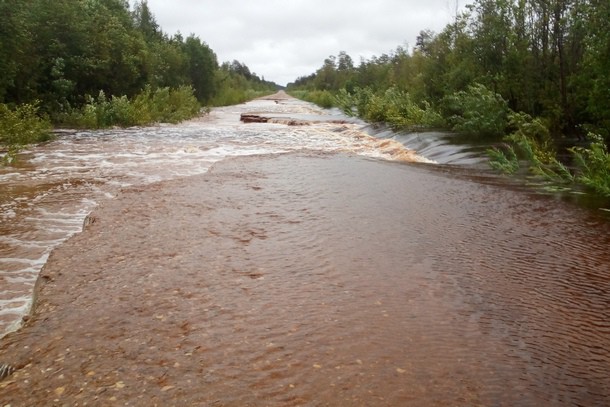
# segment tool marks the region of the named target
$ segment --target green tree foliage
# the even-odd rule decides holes
[[[159,26],[146,0],[136,1],[132,9],[127,0],[0,0],[0,103],[16,106],[38,103],[39,113],[48,115],[53,122],[91,124],[97,127],[120,124],[142,124],[143,120],[132,118],[131,114],[141,114],[153,121],[164,120],[175,121],[174,113],[148,115],[161,100],[171,104],[179,100],[185,103],[184,111],[192,111],[192,96],[201,104],[210,104],[214,98],[222,98],[223,91],[236,92],[246,95],[264,91],[269,93],[277,87],[256,77],[244,64],[240,64],[240,72],[232,72],[233,80],[230,87],[219,85],[220,71],[216,56],[207,44],[192,34],[185,39],[179,34],[169,37]],[[75,119],[92,116],[91,111],[96,111],[96,121]],[[149,107],[130,109],[139,104]]]
[[[575,97],[583,104],[579,108],[586,110],[586,114],[577,111],[583,119],[589,119],[597,133],[605,136],[606,142],[610,140],[610,14],[610,2],[603,0],[592,0],[581,7],[582,12],[577,15],[583,19],[578,22],[577,28],[584,32],[582,60],[578,61],[579,71],[573,81],[575,85],[572,90],[576,93]]]
[[[469,86],[467,90],[455,92],[454,94],[446,96],[443,101],[443,108],[445,115],[453,130],[466,135],[485,138],[498,138],[504,136],[507,123],[507,118],[509,110],[507,103],[500,95],[491,91],[481,84],[474,84]]]
[[[425,30],[421,31],[412,50],[408,51],[400,47],[391,53],[361,61],[359,66],[341,69],[350,66],[339,62],[346,59],[345,53],[327,58],[320,69],[310,76],[300,78],[288,87],[292,89],[323,90],[335,93],[344,88],[351,93],[355,87],[372,89],[376,93],[381,93],[394,86],[410,95],[414,102],[420,105],[424,101],[439,109],[450,98],[463,92],[472,92],[472,86],[482,85],[505,101],[510,109],[544,119],[553,138],[584,136],[583,128],[591,129],[600,134],[609,136],[610,97],[608,96],[610,63],[610,2],[601,0],[475,0],[438,34]],[[496,136],[502,135],[500,131],[493,131]]]
[[[216,90],[216,84],[214,80],[214,75],[218,65],[216,56],[210,48],[197,37],[191,35],[186,40],[183,46],[183,49],[187,57],[188,65],[188,74],[195,90],[195,95],[200,102],[205,103],[209,102]]]
[[[246,65],[235,60],[231,62],[225,62],[216,73],[215,86],[216,91],[211,100],[211,105],[223,106],[241,103],[250,99],[271,93],[277,89],[277,85],[271,82],[266,81],[250,71]]]

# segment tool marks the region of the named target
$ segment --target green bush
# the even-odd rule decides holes
[[[263,90],[246,89],[242,89],[227,87],[220,90],[212,99],[210,103],[213,106],[227,106],[239,104],[262,96],[268,95],[271,92]]]
[[[346,90],[345,88],[341,88],[334,98],[334,104],[346,115],[350,117],[357,115],[356,105],[356,101],[354,95]]]
[[[48,119],[38,116],[38,104],[27,104],[21,105],[13,109],[4,104],[0,104],[0,145],[11,146],[25,145],[49,140],[51,137],[51,125]]]
[[[575,163],[577,171],[576,181],[602,195],[610,197],[610,156],[608,149],[601,136],[592,134],[589,134],[589,138],[593,140],[591,144],[588,148],[580,147],[573,147],[571,151],[575,159]]]
[[[87,95],[87,103],[80,109],[73,109],[61,117],[60,123],[64,125],[95,129],[116,126],[126,127],[150,124],[155,122],[176,123],[196,116],[200,110],[200,106],[194,95],[193,89],[189,86],[180,87],[176,89],[164,88],[153,89],[148,86],[131,101],[125,96],[108,98],[102,90],[96,98]]]
[[[511,174],[519,170],[519,158],[527,162],[528,170],[533,174],[551,183],[564,185],[578,183],[592,190],[597,194],[610,197],[610,154],[602,136],[590,133],[588,137],[592,140],[590,147],[574,147],[569,150],[573,155],[576,176],[572,174],[566,166],[558,160],[547,126],[541,119],[532,117],[524,113],[516,113],[512,112],[509,116],[509,122],[513,132],[505,138],[507,144],[504,149],[494,148],[487,150],[490,159],[489,163],[494,168],[503,172]]]
[[[468,87],[467,91],[460,91],[445,97],[442,102],[443,108],[443,113],[453,130],[465,135],[483,138],[501,138],[505,133],[509,110],[507,102],[498,94],[494,93],[481,84],[475,84]]]
[[[334,107],[336,104],[335,96],[330,92],[326,90],[315,90],[311,91],[303,90],[290,91],[290,94],[296,98],[310,102],[327,109]]]
[[[487,150],[491,166],[504,172],[513,173],[519,169],[519,158],[526,162],[530,173],[549,182],[560,184],[572,183],[575,179],[566,166],[557,159],[557,155],[551,139],[547,125],[539,118],[533,118],[527,114],[512,112],[508,115],[509,127],[514,131],[503,139],[509,144],[508,148],[502,150],[495,148]]]
[[[0,104],[0,150],[5,149],[7,153],[2,160],[5,164],[13,161],[20,148],[26,145],[50,140],[52,138],[51,131],[51,125],[48,119],[39,116],[38,108],[38,104],[27,104],[21,105],[13,109],[4,104]]]
[[[385,122],[389,123],[394,129],[412,129],[418,127],[438,127],[443,122],[440,114],[433,110],[429,103],[425,102],[421,106],[414,102],[408,92],[402,91],[395,87],[390,87],[385,93],[383,97],[384,102],[383,106],[385,110]]]
[[[352,94],[343,88],[335,97],[335,104],[346,114],[350,116],[357,115],[367,121],[375,123],[386,123],[395,129],[412,129],[418,127],[441,127],[443,123],[442,117],[425,101],[421,106],[414,102],[409,93],[401,90],[396,87],[390,87],[382,94],[376,94],[369,88],[355,88]]]
[[[518,113],[512,112],[509,116],[509,124],[515,130],[510,135],[506,137],[507,141],[518,147],[523,156],[529,163],[529,168],[530,172],[548,181],[559,183],[566,183],[573,182],[573,176],[563,163],[558,160],[557,156],[548,128],[542,120],[538,118],[534,118],[522,112]]]

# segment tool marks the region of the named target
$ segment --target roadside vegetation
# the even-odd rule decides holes
[[[327,58],[316,72],[298,79],[287,87],[290,94],[326,107],[338,107],[346,113],[373,123],[381,122],[402,130],[417,130],[425,128],[447,129],[489,143],[490,164],[496,169],[509,173],[518,173],[522,170],[561,188],[584,187],[598,194],[610,196],[610,160],[607,147],[610,140],[610,47],[610,2],[594,0],[501,0],[475,0],[438,34],[428,30],[421,31],[413,48],[397,47],[393,52],[356,63],[345,51]]]
[[[22,145],[43,142],[51,139],[51,124],[49,120],[39,115],[37,104],[24,104],[12,109],[4,104],[0,104],[0,147],[4,146],[6,150],[6,154],[0,157],[0,164],[10,164],[14,159],[15,155]]]
[[[260,78],[244,64],[236,61],[219,64],[216,55],[205,42],[192,34],[185,38],[180,32],[170,36],[163,32],[145,0],[136,2],[132,8],[127,0],[89,0],[85,1],[63,0],[0,0],[0,151],[8,161],[21,146],[49,139],[52,127],[102,128],[116,126],[134,126],[162,122],[175,123],[198,115],[204,107],[242,102],[250,98],[275,92],[278,86]]]

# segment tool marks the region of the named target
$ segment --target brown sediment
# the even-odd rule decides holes
[[[24,328],[2,339],[0,361],[18,369],[0,384],[0,405],[207,405],[230,406],[351,405],[547,405],[562,402],[593,405],[607,397],[608,336],[575,327],[606,326],[608,310],[594,292],[608,282],[596,274],[597,262],[608,265],[603,227],[590,239],[571,228],[537,223],[543,210],[546,218],[565,216],[548,202],[525,202],[510,192],[448,178],[411,167],[343,156],[309,154],[234,159],[218,164],[206,175],[129,189],[94,212],[82,232],[54,251],[40,276],[36,309]],[[588,248],[586,259],[580,262],[574,244],[565,245],[566,239]],[[580,308],[572,298],[586,294],[587,306]],[[516,258],[515,253],[541,253],[545,256]],[[574,284],[565,286],[564,271]],[[519,230],[520,240],[510,238]]]

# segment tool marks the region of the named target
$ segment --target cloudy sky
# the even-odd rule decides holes
[[[261,0],[257,1],[239,0],[148,0],[148,4],[162,30],[171,35],[179,31],[185,36],[193,33],[207,43],[216,53],[220,62],[238,60],[244,63],[259,76],[283,85],[301,76],[309,75],[321,66],[326,57],[346,51],[358,65],[361,57],[368,58],[390,52],[398,46],[412,47],[419,32],[424,29],[431,29],[436,32],[442,30],[455,14],[456,0]]]

